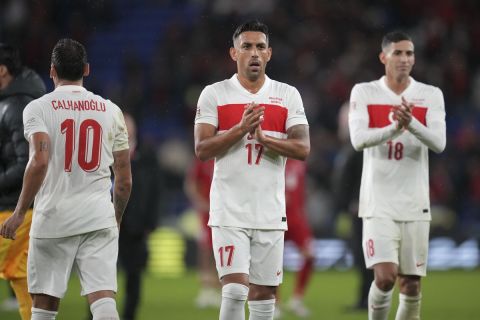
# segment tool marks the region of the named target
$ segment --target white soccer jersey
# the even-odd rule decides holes
[[[284,171],[286,158],[272,151],[265,148],[253,138],[250,134],[246,134],[239,142],[234,145],[225,153],[216,157],[212,184],[210,194],[210,226],[228,226],[257,229],[271,229],[286,230],[287,226],[285,211],[285,190]],[[254,102],[265,107],[264,120],[261,126],[265,134],[278,138],[286,138],[288,129],[295,125],[308,124],[299,92],[293,87],[283,83],[266,78],[264,85],[256,94],[252,94],[240,84],[236,74],[229,79],[207,86],[200,95],[195,123],[206,123],[215,126],[221,134],[240,122],[245,106],[249,103]]]
[[[111,200],[111,176],[110,167],[113,163],[113,152],[128,149],[128,136],[122,112],[114,103],[88,91],[84,87],[67,85],[57,87],[54,91],[28,104],[23,113],[25,135],[27,139],[36,132],[44,132],[48,134],[51,142],[50,157],[46,177],[35,199],[33,220],[30,235],[39,238],[54,238],[70,236],[116,226],[115,212]]]
[[[359,206],[359,217],[386,217],[399,221],[431,220],[429,194],[428,149],[438,153],[445,149],[446,137],[444,103],[442,91],[435,87],[418,82],[410,77],[410,85],[401,95],[397,95],[387,87],[384,76],[379,80],[367,83],[358,84],[352,89],[350,106],[349,121],[350,135],[353,146],[357,151],[363,150],[364,154]],[[393,117],[392,108],[401,104],[402,96],[409,102],[414,104],[412,120],[407,130],[397,130],[397,124]]]

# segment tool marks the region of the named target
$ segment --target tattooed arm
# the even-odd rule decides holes
[[[113,202],[115,210],[115,213],[118,225],[120,225],[124,211],[125,211],[130,195],[132,186],[132,181],[130,160],[129,155],[129,149],[113,152],[114,159],[114,163],[112,168],[114,173],[114,181]]]
[[[13,215],[5,221],[0,230],[0,235],[6,238],[14,239],[17,228],[20,226],[24,219],[27,211],[30,207],[45,178],[47,171],[50,152],[50,139],[47,133],[42,132],[38,132],[31,135],[29,140],[30,150],[30,158],[27,164],[23,179],[23,183],[21,193]]]

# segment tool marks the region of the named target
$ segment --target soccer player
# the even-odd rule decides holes
[[[272,55],[267,26],[257,20],[241,24],[233,34],[233,45],[230,49],[230,56],[237,66],[237,72],[229,79],[207,86],[200,95],[195,123],[195,153],[202,161],[215,158],[214,173],[210,195],[210,215],[209,224],[212,228],[212,238],[217,270],[222,284],[222,300],[219,319],[224,320],[239,320],[245,317],[244,305],[247,297],[251,320],[273,318],[276,288],[282,282],[284,232],[287,228],[287,218],[285,212],[285,163],[287,157],[303,160],[308,156],[310,148],[308,125],[300,95],[294,87],[270,79],[265,73],[265,68]]]
[[[287,304],[287,308],[296,315],[303,318],[310,316],[310,311],[304,304],[304,298],[305,290],[311,277],[313,271],[314,263],[313,239],[312,232],[309,226],[305,210],[305,186],[306,164],[304,161],[300,161],[293,159],[288,159],[286,164],[285,175],[286,207],[286,212],[288,224],[288,229],[285,234],[285,240],[291,240],[297,247],[302,257],[302,264],[296,275],[296,279],[293,296]]]
[[[410,75],[415,60],[414,45],[409,35],[402,32],[393,32],[385,35],[382,42],[382,50],[379,56],[380,60],[385,66],[385,76],[375,81],[355,85],[351,94],[349,121],[350,135],[353,147],[358,151],[363,150],[364,156],[359,205],[359,215],[363,220],[363,244],[366,267],[374,269],[374,280],[371,285],[368,301],[369,307],[369,319],[387,319],[391,303],[393,288],[398,277],[400,289],[399,305],[395,320],[420,319],[421,277],[426,275],[428,252],[429,226],[431,218],[429,192],[428,149],[440,154],[446,146],[446,130],[443,94],[438,88],[415,81]]]
[[[219,282],[216,274],[211,231],[208,225],[209,213],[209,198],[211,183],[213,176],[214,161],[210,160],[203,162],[195,158],[185,178],[185,192],[195,210],[197,211],[201,226],[201,233],[197,242],[198,246],[198,264],[200,276],[200,282],[201,288],[195,302],[198,308],[215,307],[219,307],[221,300],[220,295],[218,291],[219,287]]]
[[[65,294],[71,269],[74,265],[82,285],[81,294],[87,296],[94,319],[119,319],[114,298],[117,287],[116,280],[116,266],[118,250],[118,229],[131,191],[131,178],[127,131],[121,110],[112,102],[90,92],[83,87],[83,78],[89,74],[89,66],[85,49],[79,42],[69,39],[61,39],[55,46],[52,53],[50,74],[55,86],[55,90],[29,103],[23,113],[24,132],[30,146],[30,158],[26,168],[19,200],[12,216],[1,225],[0,236],[15,240],[18,228],[25,219],[27,211],[35,198],[34,212],[30,235],[30,245],[28,259],[28,288],[33,297],[32,320],[55,320],[60,300]],[[110,193],[112,183],[110,177],[110,165],[114,173],[113,204]]]
[[[9,44],[0,44],[0,225],[12,215],[21,190],[23,176],[28,160],[28,143],[23,136],[23,129],[22,112],[26,105],[31,101],[42,96],[46,92],[45,85],[41,79],[34,71],[22,66],[18,50]],[[25,220],[19,228],[15,242],[0,237],[0,278],[8,280],[15,293],[18,304],[20,314],[23,320],[30,319],[30,311],[32,303],[27,286],[27,256],[30,226],[32,217],[32,211],[29,207],[26,213]]]

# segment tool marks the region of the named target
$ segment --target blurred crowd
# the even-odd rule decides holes
[[[431,154],[431,192],[434,235],[448,235],[460,240],[480,234],[480,145],[476,139],[480,134],[480,37],[480,2],[472,0],[419,1],[409,0],[384,1],[246,0],[164,0],[42,1],[11,0],[0,2],[0,41],[19,46],[26,64],[40,73],[51,90],[52,85],[48,79],[49,59],[54,43],[61,37],[71,37],[84,43],[90,55],[91,73],[85,86],[109,98],[135,117],[142,143],[155,146],[161,169],[159,206],[164,224],[174,221],[189,205],[183,192],[184,175],[193,157],[193,122],[198,96],[205,85],[230,77],[236,69],[228,54],[234,27],[246,19],[259,18],[270,27],[273,57],[267,68],[269,77],[296,86],[301,93],[310,124],[312,148],[308,164],[308,214],[317,237],[335,236],[338,211],[332,199],[331,175],[342,144],[350,142],[340,138],[337,118],[341,107],[349,98],[350,91],[355,83],[378,79],[384,72],[378,57],[382,35],[394,29],[402,29],[411,34],[415,44],[416,64],[412,75],[418,80],[441,87],[445,96],[447,119],[447,149],[440,155]]]

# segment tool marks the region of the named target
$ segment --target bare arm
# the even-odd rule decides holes
[[[112,167],[114,174],[114,180],[113,201],[117,223],[120,225],[124,211],[125,211],[130,196],[132,185],[131,167],[130,162],[129,149],[113,152],[114,159],[114,163]]]
[[[256,140],[269,149],[274,151],[283,156],[300,160],[305,160],[309,153],[310,149],[309,126],[301,124],[302,125],[295,125],[287,130],[287,139],[281,139],[269,136],[264,134],[260,126],[258,126],[255,132]]]
[[[50,139],[47,133],[39,132],[31,135],[29,143],[31,156],[27,164],[23,179],[23,183],[21,193],[13,215],[8,219],[5,222],[2,226],[0,233],[4,238],[14,239],[16,231],[23,221],[26,213],[32,204],[34,199],[42,184],[47,173],[50,150]]]
[[[265,108],[252,103],[247,105],[239,123],[221,134],[217,134],[217,130],[213,125],[200,123],[195,125],[194,133],[195,147],[195,153],[200,160],[205,161],[225,152],[233,145],[245,136],[246,133],[251,132],[261,123]]]

